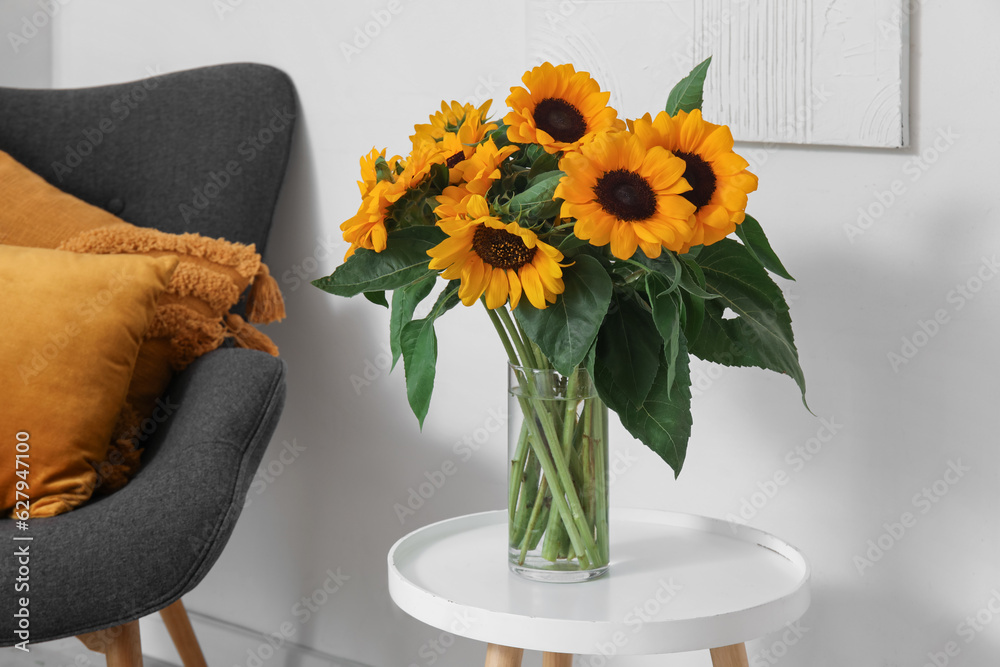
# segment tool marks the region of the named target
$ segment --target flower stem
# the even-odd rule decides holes
[[[552,415],[539,400],[538,406],[533,406],[530,398],[537,398],[537,387],[525,378],[522,387],[527,396],[518,394],[518,400],[530,432],[529,442],[541,466],[552,492],[553,503],[561,519],[574,549],[586,566],[601,561],[572,479],[568,465]],[[503,343],[512,365],[523,366],[518,361],[532,358],[505,308],[493,310],[487,308],[488,314]]]

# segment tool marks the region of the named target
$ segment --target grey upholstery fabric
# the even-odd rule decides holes
[[[176,377],[162,401],[166,420],[148,422],[142,471],[122,490],[58,517],[31,520],[30,602],[31,644],[126,623],[165,607],[193,588],[216,561],[233,529],[255,471],[280,416],[285,394],[285,364],[267,354],[243,349],[219,349],[204,356]],[[170,74],[145,82],[72,90],[24,90],[0,88],[0,147],[60,188],[136,224],[174,233],[193,232],[264,246],[288,157],[296,107],[294,89],[287,76],[273,67],[235,63]],[[16,644],[14,580],[18,565],[12,547],[15,522],[0,519],[0,645]]]
[[[172,73],[138,82],[84,89],[58,90],[0,89],[0,148],[59,188],[111,212],[129,222],[172,233],[195,232],[234,241],[264,245],[288,156],[296,105],[293,84],[283,72],[263,65],[233,64]],[[238,173],[224,185],[230,164]]]

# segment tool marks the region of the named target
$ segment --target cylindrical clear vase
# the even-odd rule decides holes
[[[509,420],[508,424],[509,462],[509,565],[512,571],[528,579],[553,582],[576,582],[592,579],[606,573],[609,564],[607,408],[598,396],[587,370],[581,366],[565,376],[552,369],[533,369],[509,365]]]

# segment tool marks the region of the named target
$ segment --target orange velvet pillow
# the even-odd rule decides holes
[[[4,515],[29,509],[32,517],[52,516],[69,510],[88,500],[99,480],[94,465],[105,459],[143,337],[154,318],[157,299],[166,288],[179,260],[165,257],[83,255],[53,250],[0,245],[0,379],[0,510]],[[26,440],[24,461],[28,467],[16,466],[17,442]]]
[[[280,291],[253,246],[188,234],[174,235],[132,225],[104,211],[59,190],[0,150],[0,243],[13,245],[54,248],[81,253],[174,256],[180,260],[176,272],[158,302],[155,317],[141,347],[126,400],[114,432],[110,458],[100,465],[101,491],[119,489],[138,468],[141,442],[146,438],[143,421],[150,416],[175,371],[181,370],[202,354],[219,347],[228,337],[238,346],[262,350],[277,356],[277,349],[268,337],[236,315],[227,313],[249,286],[247,317],[252,322],[264,323],[282,319],[285,313]]]

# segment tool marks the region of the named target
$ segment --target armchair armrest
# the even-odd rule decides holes
[[[143,468],[125,488],[64,515],[30,521],[31,549],[31,642],[44,641],[114,626],[148,615],[174,602],[200,582],[221,553],[243,507],[245,496],[282,411],[285,395],[285,363],[264,353],[227,347],[204,355],[173,380],[153,418],[143,424],[146,441]],[[15,644],[14,599],[5,595],[0,603],[0,646]],[[10,549],[0,551],[0,582],[13,582],[18,565]],[[13,520],[0,521],[0,540],[9,545],[16,530]]]

